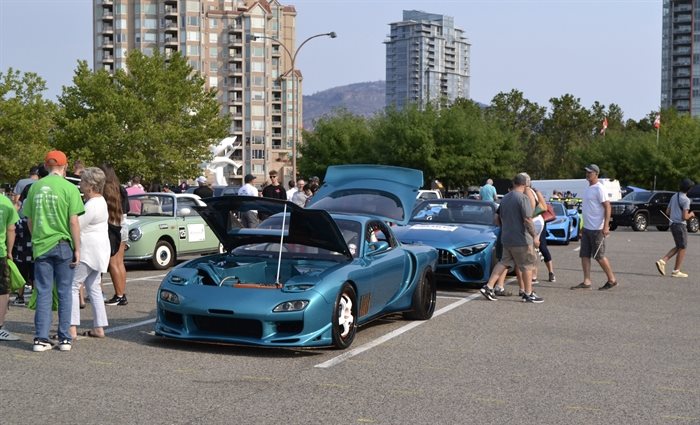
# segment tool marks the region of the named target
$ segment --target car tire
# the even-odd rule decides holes
[[[352,343],[357,331],[357,314],[358,310],[356,290],[347,282],[343,284],[337,296],[335,301],[331,319],[332,331],[332,338],[333,346],[338,349],[347,349]]]
[[[697,233],[700,227],[700,224],[697,217],[691,217],[687,222],[687,231],[690,233]]]
[[[639,213],[634,216],[633,221],[632,227],[634,231],[646,231],[648,225],[648,221],[646,216],[641,213]]]
[[[431,318],[434,312],[436,304],[436,285],[434,277],[430,269],[426,269],[423,273],[420,280],[416,286],[412,299],[411,311],[403,313],[404,318],[411,320],[427,320]]]
[[[173,266],[175,262],[175,252],[172,246],[168,241],[164,240],[159,240],[155,246],[154,253],[152,259],[152,263],[153,267],[157,270],[165,270]]]
[[[669,227],[670,226],[656,226],[657,230],[660,231],[668,231]]]

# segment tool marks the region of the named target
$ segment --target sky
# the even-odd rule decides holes
[[[297,40],[301,41],[312,35],[333,31],[339,35],[336,39],[321,37],[308,42],[298,54],[297,67],[303,74],[303,92],[308,95],[333,87],[361,82],[385,80],[385,41],[390,23],[402,21],[402,10],[416,10],[452,16],[456,26],[464,31],[471,44],[471,99],[488,105],[497,93],[516,89],[524,93],[525,98],[542,106],[550,106],[549,99],[571,93],[588,109],[596,100],[607,106],[614,103],[621,107],[627,119],[640,120],[660,107],[662,0],[455,0],[451,1],[345,0],[289,0],[281,3],[295,6],[297,13]],[[0,0],[0,73],[11,67],[24,72],[35,72],[47,81],[47,97],[54,101],[64,85],[70,85],[78,60],[87,60],[92,67],[92,0]]]

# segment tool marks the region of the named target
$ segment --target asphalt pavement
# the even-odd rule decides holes
[[[0,358],[4,364],[0,388],[4,403],[0,422],[6,424],[338,424],[700,424],[700,240],[700,234],[689,234],[689,247],[684,269],[691,277],[684,279],[659,276],[654,264],[673,244],[670,232],[618,230],[609,236],[607,252],[620,285],[609,291],[568,289],[582,281],[577,243],[551,247],[558,281],[535,286],[537,293],[546,299],[543,304],[524,304],[514,295],[490,303],[473,290],[441,284],[435,318],[424,322],[405,321],[394,315],[362,328],[350,349],[279,350],[178,342],[157,337],[152,334],[157,286],[165,273],[138,266],[128,268],[128,306],[107,306],[110,324],[106,339],[80,338],[70,352],[32,352],[33,311],[12,306],[6,318],[6,328],[22,337],[19,342],[0,341]],[[593,275],[596,288],[605,282],[605,276],[594,262]],[[89,329],[92,317],[89,304],[80,329]],[[113,291],[105,274],[105,295],[111,297]],[[546,268],[540,264],[540,278],[546,278]]]

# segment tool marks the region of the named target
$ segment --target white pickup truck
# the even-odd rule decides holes
[[[443,198],[442,193],[438,190],[419,190],[416,199],[427,200],[437,199],[441,199]]]

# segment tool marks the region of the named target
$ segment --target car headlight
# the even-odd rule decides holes
[[[134,241],[139,241],[143,234],[140,228],[134,228],[130,230],[129,231],[128,236],[129,240]]]
[[[299,311],[303,310],[308,306],[309,302],[308,300],[296,300],[294,301],[289,301],[281,303],[274,308],[272,312],[288,312]]]
[[[464,256],[468,256],[473,255],[484,250],[490,244],[486,243],[479,243],[477,244],[471,245],[459,248],[457,250],[460,254]]]
[[[161,290],[160,293],[160,299],[167,302],[174,304],[178,304],[180,303],[178,295],[173,292],[166,290]]]

